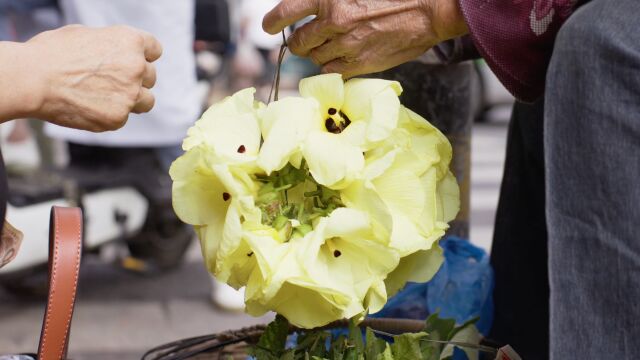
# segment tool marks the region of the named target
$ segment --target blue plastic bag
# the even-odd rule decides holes
[[[441,318],[453,318],[460,324],[479,316],[479,320],[476,325],[482,334],[487,335],[492,324],[493,316],[492,289],[494,281],[488,255],[484,250],[473,245],[468,241],[454,237],[450,237],[440,242],[444,252],[445,261],[442,267],[432,280],[427,283],[410,283],[402,290],[388,301],[384,309],[371,316],[376,317],[385,317],[419,319],[425,319],[432,313],[438,311]]]

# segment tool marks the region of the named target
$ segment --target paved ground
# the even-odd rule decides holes
[[[187,263],[175,272],[155,277],[144,277],[124,271],[91,258],[83,265],[80,291],[70,346],[70,355],[75,359],[116,359],[120,360],[139,359],[142,353],[153,346],[177,339],[268,321],[269,318],[254,319],[243,315],[222,312],[213,307],[209,300],[211,286],[209,278],[201,264],[198,252],[195,247]],[[504,155],[506,125],[503,121],[475,127],[473,142],[472,203],[472,241],[487,249],[490,247],[491,236]],[[43,300],[18,298],[0,289],[0,353],[9,352],[32,351],[36,349],[44,307]]]

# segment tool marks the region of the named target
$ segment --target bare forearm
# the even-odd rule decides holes
[[[28,49],[28,45],[22,43],[6,42],[0,42],[0,122],[5,122],[12,119],[31,116],[40,106],[42,94],[42,85],[38,80],[36,65],[36,59],[31,58]],[[39,59],[39,61],[46,61],[46,59]]]
[[[31,117],[40,119],[62,126],[98,132],[117,129],[123,126],[131,112],[140,113],[150,111],[156,101],[150,90],[155,84],[156,74],[153,62],[161,56],[162,46],[151,34],[124,26],[100,28],[91,28],[75,25],[41,33],[25,43],[0,42],[0,122],[22,117]]]

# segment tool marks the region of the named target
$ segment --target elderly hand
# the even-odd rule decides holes
[[[301,56],[308,56],[316,63],[322,66],[323,72],[336,72],[348,77],[384,70],[416,58],[439,42],[459,36],[467,32],[467,28],[456,0],[282,0],[280,4],[265,17],[263,24],[264,30],[274,35],[286,27],[310,15],[317,15],[314,20],[295,31],[287,42],[292,53]]]
[[[160,57],[162,50],[160,43],[150,34],[128,27],[120,26],[95,29],[74,25],[40,34],[24,44],[21,56],[30,73],[21,80],[31,91],[30,101],[33,105],[27,115],[49,121],[62,126],[99,132],[120,128],[125,124],[131,112],[138,113],[151,111],[155,101],[149,89],[153,87],[156,81],[156,71],[152,63]]]

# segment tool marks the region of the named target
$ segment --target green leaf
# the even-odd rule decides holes
[[[349,339],[350,345],[356,346],[355,347],[357,354],[361,354],[364,355],[364,343],[361,329],[357,325],[354,319],[349,320]]]
[[[298,338],[298,344],[296,348],[299,352],[300,351],[308,352],[310,356],[315,356],[324,358],[327,355],[326,342],[331,336],[331,334],[325,331],[311,331],[300,334]]]
[[[267,327],[256,345],[249,350],[250,354],[260,360],[266,360],[279,359],[285,351],[286,340],[289,333],[289,322],[282,316],[278,315]]]
[[[479,344],[481,337],[479,332],[474,323],[467,322],[466,324],[456,329],[456,334],[449,340],[455,342],[462,343]],[[466,347],[459,347],[467,356],[468,360],[477,360],[479,356],[478,350]],[[450,345],[446,345],[440,356],[440,360],[443,360],[450,357],[453,357],[454,348],[459,346]]]
[[[439,317],[439,313],[435,312],[427,318],[424,330],[426,332],[429,334],[429,339],[436,340],[443,340],[441,341],[449,340],[450,336],[454,330],[456,324],[454,319],[443,319]]]
[[[362,352],[360,351],[355,347],[351,346],[352,347],[347,347],[344,358],[346,360],[364,360],[364,356]]]
[[[329,358],[333,360],[342,360],[344,359],[347,346],[347,337],[341,335],[333,341],[331,345],[329,354]]]
[[[422,358],[425,360],[440,360],[440,355],[443,345],[441,344],[425,341],[421,341],[420,347],[421,347]]]
[[[385,350],[388,344],[384,340],[377,338],[374,333],[370,328],[367,328],[366,331],[365,357],[366,360],[376,360]]]
[[[280,360],[294,360],[295,358],[295,351],[293,350],[288,350],[290,351],[286,351],[280,358]]]
[[[457,327],[451,332],[449,338],[446,340],[451,340],[452,338],[456,336],[456,334],[462,330],[467,328],[469,326],[474,326],[475,328],[475,324],[479,321],[480,317],[475,317]]]
[[[254,357],[259,360],[278,360],[281,358],[280,357],[276,355],[269,350],[263,349],[256,346],[254,346],[248,350],[248,354]]]
[[[422,332],[420,333],[408,333],[394,336],[394,343],[390,346],[395,360],[416,360],[423,359],[422,350],[420,340],[428,337],[427,333]]]
[[[378,355],[376,359],[377,360],[394,360],[393,354],[392,351],[391,347],[387,342],[385,349],[383,353]]]
[[[439,317],[439,313],[435,312],[428,317],[426,321],[424,330],[428,335],[427,339],[442,341],[448,340],[450,335],[455,329],[455,320],[451,319],[443,319]],[[421,344],[421,349],[422,355],[425,360],[436,360],[440,359],[440,354],[445,345],[442,344],[423,341]]]

